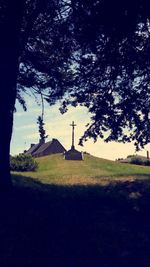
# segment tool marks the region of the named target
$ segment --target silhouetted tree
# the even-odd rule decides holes
[[[31,0],[0,0],[0,34],[1,38],[0,47],[0,96],[1,102],[0,109],[2,129],[0,135],[0,185],[8,187],[11,183],[9,171],[9,149],[12,131],[14,109],[16,98],[26,110],[26,105],[23,96],[25,92],[35,95],[42,95],[49,104],[54,104],[56,100],[66,96],[63,102],[61,111],[64,112],[69,104],[74,105],[80,104],[86,106],[93,115],[91,124],[83,136],[83,140],[92,137],[96,140],[98,136],[103,137],[105,132],[107,133],[106,141],[113,140],[128,141],[133,140],[141,146],[149,142],[149,106],[150,102],[149,73],[149,15],[148,0],[129,1],[109,0],[102,1],[92,0]],[[127,134],[126,128],[130,128],[131,134]]]
[[[40,116],[38,116],[37,123],[39,126],[39,132],[40,138],[40,142],[45,143],[45,139],[49,136],[46,135],[46,130],[45,132],[44,125],[45,125],[42,117]]]
[[[13,121],[13,115],[15,108],[15,102],[17,98],[26,111],[26,105],[23,93],[32,93],[35,97],[40,94],[51,104],[55,103],[56,99],[60,99],[68,87],[71,74],[71,70],[69,70],[69,55],[71,52],[73,39],[69,37],[69,31],[66,19],[67,13],[67,8],[64,1],[51,0],[53,1],[43,0],[17,0],[13,1],[7,0],[0,0],[0,34],[1,38],[0,47],[0,95],[1,103],[0,107],[1,121],[2,128],[0,134],[0,187],[9,187],[11,184],[9,165],[9,160],[10,142],[12,133]]]
[[[134,141],[137,150],[150,142],[150,113],[149,109],[150,105],[150,88],[149,84],[150,80],[150,13],[147,0],[129,1],[112,1],[108,0],[102,1],[87,1],[81,0],[80,2],[74,1],[73,9],[74,37],[78,43],[78,52],[74,53],[74,59],[76,63],[74,70],[74,82],[76,90],[70,91],[71,99],[66,99],[63,103],[61,110],[63,113],[69,104],[74,105],[80,104],[86,106],[92,115],[91,122],[80,141],[81,144],[90,137],[96,141],[98,137],[102,138],[106,141],[117,140],[117,141],[126,142]]]

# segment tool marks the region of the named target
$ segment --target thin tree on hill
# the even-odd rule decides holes
[[[109,0],[102,1],[92,0],[50,0],[0,0],[0,34],[1,38],[0,47],[0,97],[1,101],[0,110],[2,128],[0,134],[0,187],[7,187],[11,185],[11,181],[9,169],[9,154],[13,123],[13,116],[16,98],[26,111],[27,107],[24,98],[24,93],[43,96],[46,101],[51,105],[64,96],[66,97],[62,102],[61,113],[66,112],[68,105],[80,104],[86,106],[92,114],[92,120],[80,143],[90,137],[96,140],[99,136],[107,141],[116,140],[125,142],[134,140],[137,148],[141,147],[150,141],[149,131],[150,127],[149,121],[150,91],[149,83],[150,59],[150,51],[149,40],[150,32],[148,0],[129,1]]]

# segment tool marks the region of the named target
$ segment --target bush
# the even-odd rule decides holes
[[[144,164],[143,160],[141,158],[137,157],[133,157],[132,159],[131,157],[131,164],[142,165]]]
[[[135,156],[131,158],[131,162],[129,163],[139,165],[150,166],[150,160],[145,160]]]
[[[10,167],[11,171],[36,171],[38,167],[38,164],[37,163],[31,155],[24,154],[20,154],[16,156],[10,156]]]
[[[148,161],[144,161],[144,165],[146,166],[150,166],[150,160],[146,160]]]

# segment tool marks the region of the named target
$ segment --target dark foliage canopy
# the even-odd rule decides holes
[[[150,66],[150,24],[149,20],[150,16],[149,4],[148,0],[121,0],[101,0],[50,0],[23,0],[19,2],[15,1],[22,4],[22,15],[22,20],[19,37],[19,47],[18,54],[19,66],[17,82],[17,98],[26,110],[26,106],[23,96],[23,92],[31,93],[35,96],[41,94],[49,104],[54,104],[56,100],[63,98],[61,109],[62,113],[66,111],[69,105],[75,106],[79,104],[87,107],[92,115],[91,122],[80,142],[81,143],[89,137],[97,140],[98,137],[103,138],[107,141],[116,140],[126,142],[133,140],[137,148],[139,148],[150,142],[150,115],[149,111],[150,103],[150,88],[149,84]],[[11,2],[1,0],[1,22],[5,24],[5,19],[7,19],[7,6]]]
[[[116,140],[123,142],[128,142],[133,140],[137,149],[150,142],[150,114],[149,110],[150,106],[150,88],[149,84],[150,66],[150,30],[148,1],[112,1],[107,0],[103,1],[81,1],[75,4],[74,32],[76,40],[79,46],[78,52],[74,53],[76,64],[74,75],[75,89],[69,92],[73,99],[67,100],[63,103],[65,109],[68,103],[76,105],[78,103],[87,107],[92,114],[92,121],[84,135],[79,142],[81,143],[89,137],[94,138],[96,141],[98,137],[103,138],[107,141]]]

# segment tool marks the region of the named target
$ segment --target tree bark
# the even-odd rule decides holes
[[[16,95],[17,89],[16,88],[18,69],[19,63],[18,61],[19,57],[20,35],[21,24],[23,11],[23,4],[24,0],[16,0],[14,1],[6,0],[5,5],[1,12],[3,12],[3,16],[0,22],[0,35],[1,39],[0,46],[0,125],[1,123],[0,132],[0,190],[6,189],[10,187],[12,183],[11,184],[10,168],[9,164],[10,160],[10,143],[12,134],[13,122],[13,114],[15,105]]]
[[[7,103],[4,108],[2,103],[0,110],[1,118],[0,143],[0,191],[7,188],[11,187],[12,183],[11,184],[10,165],[9,157],[10,151],[10,144],[12,132],[13,120],[13,114],[10,110],[10,105],[9,107],[8,103]]]
[[[10,143],[12,134],[13,124],[13,114],[15,105],[16,95],[16,88],[17,72],[18,64],[14,61],[9,61],[8,63],[7,58],[4,65],[3,63],[3,70],[1,69],[1,65],[0,63],[0,67],[2,75],[0,75],[0,125],[1,123],[0,132],[0,190],[6,189],[10,187],[11,185],[11,180],[9,163],[10,153]]]

